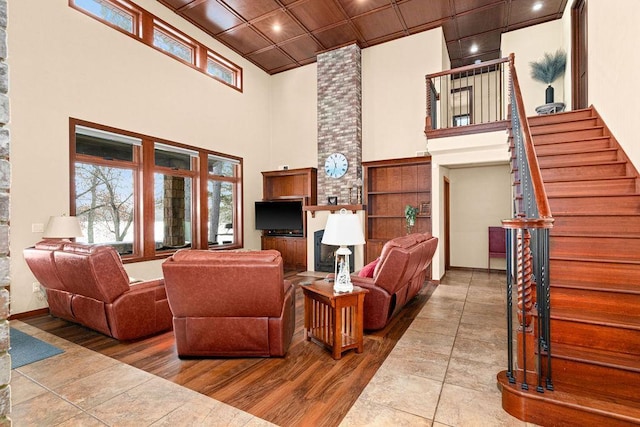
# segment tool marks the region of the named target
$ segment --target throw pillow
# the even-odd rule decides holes
[[[379,258],[376,258],[375,260],[365,266],[359,271],[358,276],[361,277],[367,277],[372,278],[374,273],[375,268],[379,262]]]

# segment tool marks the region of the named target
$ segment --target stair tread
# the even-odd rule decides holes
[[[569,212],[563,211],[556,211],[552,212],[553,216],[556,217],[579,216],[583,216],[587,217],[592,216],[601,216],[604,212],[597,210],[599,211],[583,211],[577,212],[573,211]],[[638,216],[638,212],[618,211],[608,210],[609,216]]]
[[[539,132],[541,133],[532,134],[532,136],[535,140],[536,135],[537,136],[555,134],[572,132],[576,132],[577,130],[582,131],[596,130],[600,130],[604,129],[604,126],[598,125],[594,126],[590,126],[578,129],[556,129],[547,131]]]
[[[584,388],[561,384],[554,385],[554,391],[546,391],[543,393],[536,392],[535,387],[530,387],[529,390],[522,390],[519,384],[509,384],[504,370],[498,374],[498,380],[502,387],[509,387],[517,393],[515,394],[526,395],[532,399],[546,400],[553,401],[559,405],[577,408],[610,416],[614,418],[636,423],[640,423],[640,409],[637,402],[619,398],[613,398],[590,392]]]
[[[630,212],[619,213],[608,211],[604,212],[582,211],[580,212],[569,212],[553,213],[553,216],[562,217],[581,217],[585,216],[604,217],[614,217],[618,216],[627,217],[633,217],[637,216],[637,213],[628,213]]]
[[[582,198],[605,197],[636,197],[640,196],[640,193],[635,192],[633,193],[609,193],[605,194],[591,193],[585,193],[566,195],[548,195],[548,199],[557,198]]]
[[[569,150],[561,152],[545,153],[536,155],[539,158],[546,157],[563,156],[567,155],[584,154],[604,152],[610,152],[608,151],[615,152],[619,149],[610,147],[608,148],[595,149],[573,150]]]
[[[556,113],[553,114],[554,117],[571,115],[572,113],[583,112],[591,112],[593,111],[592,107],[586,107],[584,108],[579,108]],[[533,115],[531,116],[527,116],[528,120],[537,119],[541,119],[546,117],[550,117],[550,115]]]
[[[551,124],[557,124],[568,123],[598,119],[594,116],[580,117],[555,117],[553,118],[561,119],[562,118],[566,120],[558,120],[547,122],[543,119],[547,118],[544,116],[534,116],[528,120],[531,126],[545,126]],[[537,123],[541,121],[543,123]]]
[[[550,256],[550,260],[572,261],[589,262],[606,263],[627,264],[636,265],[640,265],[640,261],[630,259],[610,258],[571,257],[566,256]]]
[[[597,238],[595,239],[604,238],[627,239],[636,239],[640,238],[640,233],[611,234],[600,234],[596,231],[597,232],[581,233],[566,233],[558,231],[555,227],[551,229],[551,236],[560,237],[590,238]]]
[[[560,281],[556,280],[550,283],[551,288],[558,288],[581,289],[595,291],[635,294],[640,295],[640,287],[634,284],[626,283],[607,284],[592,282],[588,282],[582,281],[576,282]]]
[[[592,166],[615,165],[619,165],[621,164],[626,165],[627,162],[623,160],[617,160],[615,161],[595,161],[597,162],[590,161],[586,161],[582,163],[578,164],[573,163],[564,165],[560,164],[556,165],[544,166],[540,166],[540,170],[547,169],[555,169],[565,167],[577,167]]]
[[[576,310],[568,308],[552,308],[550,317],[553,319],[562,320],[570,320],[582,323],[598,324],[599,325],[616,327],[640,331],[640,317],[622,314],[607,312],[609,313],[589,312],[582,310]]]
[[[613,175],[611,176],[586,177],[564,178],[556,178],[544,179],[545,184],[546,183],[576,182],[600,181],[623,180],[633,180],[637,178],[631,175]]]
[[[539,145],[562,145],[567,143],[578,142],[586,142],[604,139],[608,139],[612,138],[608,135],[603,135],[605,136],[600,136],[580,138],[574,140],[556,141],[535,141],[535,136],[533,136],[533,140],[534,146]]]
[[[549,119],[566,119],[569,121],[576,120],[578,119],[570,119],[570,116],[574,116],[578,113],[588,113],[592,115],[584,118],[597,118],[597,116],[593,115],[593,110],[590,108],[583,108],[581,109],[576,109],[555,113],[552,115],[542,115],[528,116],[527,119],[530,123],[538,121],[545,121]]]
[[[605,366],[627,370],[640,373],[640,360],[637,355],[625,353],[615,352],[604,350],[558,343],[553,342],[551,348],[553,357],[558,357],[566,359],[570,359]]]

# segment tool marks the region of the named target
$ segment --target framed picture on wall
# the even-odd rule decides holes
[[[422,216],[431,216],[431,209],[430,202],[421,202],[419,206],[419,212],[418,214]]]

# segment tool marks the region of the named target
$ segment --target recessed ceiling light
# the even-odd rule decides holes
[[[542,2],[538,2],[534,4],[532,8],[534,12],[535,11],[538,11],[542,9],[543,5],[543,3]]]
[[[475,44],[473,44],[470,49],[471,54],[472,53],[474,53],[478,52],[478,46]]]
[[[277,32],[281,31],[282,28],[280,24],[274,24],[272,28],[273,28],[273,30]]]

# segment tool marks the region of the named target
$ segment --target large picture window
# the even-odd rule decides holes
[[[242,159],[189,146],[77,120],[71,119],[71,148],[72,158],[71,213],[79,218],[84,236],[77,241],[111,245],[127,260],[142,260],[165,256],[180,248],[230,248],[242,246],[241,223]]]

